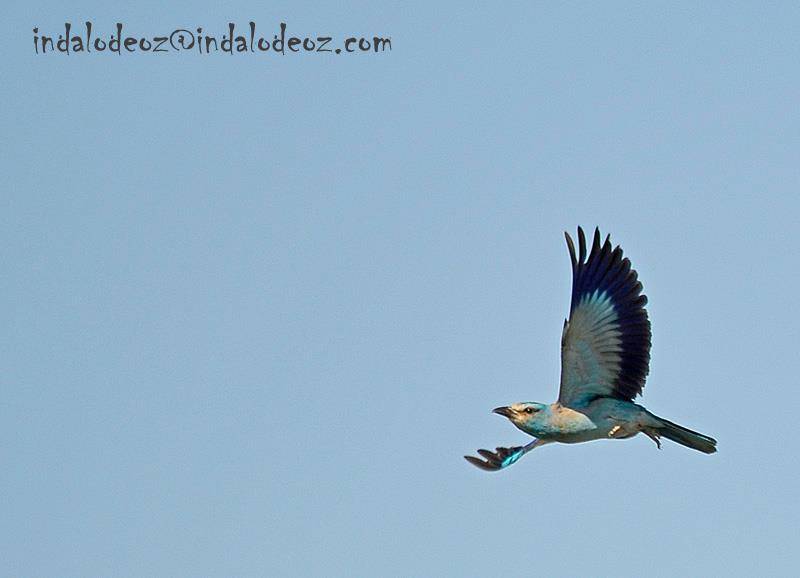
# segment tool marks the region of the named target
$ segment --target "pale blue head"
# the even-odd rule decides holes
[[[550,412],[550,405],[533,402],[520,402],[507,406],[495,408],[493,412],[506,417],[518,428],[527,433],[538,437],[546,433]]]

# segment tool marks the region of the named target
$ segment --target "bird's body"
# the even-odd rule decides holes
[[[564,406],[557,402],[549,405],[538,414],[536,420],[522,421],[514,424],[522,431],[541,440],[564,443],[578,443],[606,438],[614,427],[637,423],[645,419],[646,411],[638,405],[608,398],[601,398],[578,410]]]
[[[511,465],[534,447],[553,442],[570,444],[602,439],[626,439],[642,432],[659,445],[661,436],[708,454],[716,451],[716,440],[659,417],[632,401],[641,392],[649,369],[650,349],[650,324],[645,307],[647,299],[641,292],[642,286],[619,246],[612,250],[609,238],[602,243],[597,229],[588,258],[584,232],[578,228],[579,250],[578,256],[571,238],[566,235],[573,268],[573,287],[569,321],[565,320],[561,343],[562,375],[558,401],[550,405],[528,402],[496,408],[494,412],[507,417],[517,428],[537,439],[527,445],[508,448],[499,446],[496,451],[478,450],[483,459],[465,455],[472,464],[487,470],[498,470]]]

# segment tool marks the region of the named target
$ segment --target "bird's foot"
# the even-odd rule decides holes
[[[647,436],[655,442],[659,450],[661,448],[660,435],[654,431],[646,429],[641,431],[647,435]]]
[[[621,426],[620,425],[616,425],[608,432],[608,437],[613,438],[615,437],[618,432],[622,430]]]
[[[473,456],[464,456],[467,461],[476,466],[487,471],[497,471],[513,464],[525,453],[525,448],[521,446],[511,447],[512,448],[502,447],[497,447],[495,452],[484,449],[477,450],[480,455],[485,459],[482,460]]]

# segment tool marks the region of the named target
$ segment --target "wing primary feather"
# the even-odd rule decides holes
[[[590,270],[597,266],[598,258],[597,260],[597,255],[600,250],[600,237],[599,230],[597,227],[594,234],[592,246],[587,260],[587,278]]]
[[[576,269],[577,264],[576,260],[576,256],[574,244],[569,234],[565,230],[565,236],[570,256],[573,273],[573,276]]]
[[[605,247],[601,246],[599,228],[596,228],[593,237],[593,241],[586,265],[582,274],[581,291],[586,290],[590,286],[597,287],[596,276],[599,268],[605,264]]]
[[[621,252],[618,247],[611,252],[611,257],[609,260],[609,264],[606,270],[599,279],[598,284],[600,286],[606,286],[606,282],[614,278],[618,272],[621,261]]]
[[[597,263],[594,268],[591,274],[597,287],[604,287],[604,281],[610,270],[614,264],[610,241],[607,239],[604,244],[597,259]]]

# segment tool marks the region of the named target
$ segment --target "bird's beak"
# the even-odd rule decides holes
[[[503,416],[509,418],[513,415],[513,410],[509,407],[508,407],[502,406],[504,407],[499,407],[492,410],[492,412]]]

